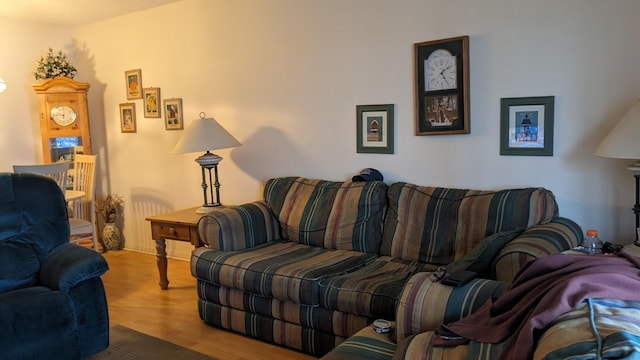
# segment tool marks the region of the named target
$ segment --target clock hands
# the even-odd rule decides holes
[[[448,80],[444,73],[446,71],[452,67],[453,67],[453,64],[450,65],[440,71],[440,75],[443,79],[447,85],[450,85]]]

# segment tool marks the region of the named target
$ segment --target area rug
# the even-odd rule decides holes
[[[84,359],[87,360],[110,360],[114,359],[159,360],[189,359],[190,360],[215,360],[215,359],[194,351],[171,343],[136,331],[123,326],[116,325],[110,328],[110,343],[109,348],[97,354]]]

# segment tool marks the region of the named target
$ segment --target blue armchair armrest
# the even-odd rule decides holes
[[[40,279],[44,285],[50,288],[67,292],[76,285],[81,282],[89,279],[98,277],[105,273],[109,268],[107,263],[103,256],[92,250],[73,244],[68,243],[59,246],[52,251],[43,262],[40,273]]]

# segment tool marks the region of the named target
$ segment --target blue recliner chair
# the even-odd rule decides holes
[[[77,359],[100,352],[108,347],[109,337],[109,324],[107,303],[101,276],[109,269],[105,259],[94,251],[69,243],[69,225],[64,195],[54,180],[43,176],[31,174],[0,173],[0,359]]]

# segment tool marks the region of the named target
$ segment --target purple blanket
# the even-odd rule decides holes
[[[487,301],[477,312],[456,322],[441,326],[436,330],[439,336],[434,343],[435,346],[453,346],[470,341],[489,343],[499,343],[507,340],[500,355],[500,359],[515,359],[519,360],[532,358],[536,341],[550,323],[560,315],[571,310],[584,300],[590,298],[611,298],[625,300],[640,300],[640,258],[625,254],[617,256],[603,255],[582,255],[554,254],[532,261],[523,267],[512,283],[498,299]]]

